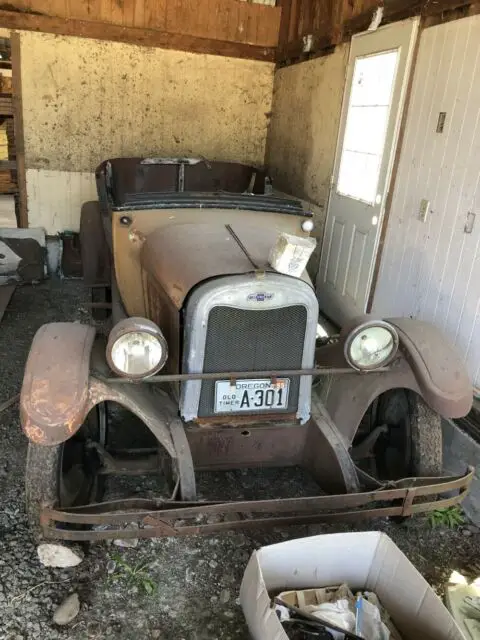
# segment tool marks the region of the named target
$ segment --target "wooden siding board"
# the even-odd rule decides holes
[[[264,5],[236,0],[46,0],[13,0],[7,7],[5,13],[18,14],[33,17],[38,13],[38,17],[54,16],[58,18],[107,23],[128,28],[162,29],[174,34],[182,34],[223,41],[246,43],[267,47],[273,47],[277,45],[281,14],[281,7]]]
[[[480,223],[480,182],[478,166],[480,151],[480,52],[478,46],[480,39],[480,15],[425,29],[422,34],[412,96],[385,246],[372,312],[383,315],[409,315],[433,322],[457,345],[466,362],[475,385],[480,388],[480,320]],[[422,197],[431,201],[431,212],[426,223],[419,221],[418,210]],[[477,218],[471,234],[463,233],[467,211],[476,212]],[[446,111],[447,117],[443,133],[435,133],[439,111]]]
[[[418,212],[421,199],[434,192],[436,185],[431,183],[442,169],[442,148],[437,148],[442,141],[436,135],[426,136],[424,132],[435,132],[436,118],[445,99],[445,76],[451,73],[451,62],[452,44],[446,34],[434,34],[434,55],[432,71],[427,83],[427,90],[423,97],[425,101],[421,108],[425,117],[422,128],[419,132],[419,140],[420,148],[415,175],[411,183],[412,187],[408,195],[412,212],[417,212],[417,215],[411,218],[407,229],[413,239],[412,250],[406,254],[405,258],[406,273],[404,285],[410,287],[417,282],[416,295],[412,302],[412,315],[419,315],[425,294],[423,289],[430,277],[432,265],[432,254],[423,250],[427,243],[431,249],[431,238],[438,232],[439,226],[438,214],[434,218],[429,214],[426,223],[422,223],[418,218]],[[440,64],[438,64],[438,54],[440,54]],[[431,203],[436,199],[432,196]]]
[[[168,0],[144,0],[144,25],[148,28],[166,30],[166,9]],[[139,24],[135,26],[141,27],[143,25]]]
[[[104,41],[125,43],[147,47],[169,49],[236,58],[242,58],[265,61],[275,61],[275,49],[271,47],[253,45],[236,42],[218,40],[151,29],[130,28],[117,25],[90,21],[68,20],[46,16],[0,10],[0,22],[7,29],[39,32],[64,36],[73,36]]]
[[[476,127],[480,102],[480,92],[475,89],[475,80],[478,75],[478,60],[479,40],[475,41],[470,24],[468,33],[456,39],[454,58],[462,61],[457,70],[459,80],[455,88],[456,97],[453,103],[446,105],[447,114],[451,113],[451,127],[443,170],[448,173],[445,189],[442,223],[436,254],[436,271],[439,275],[436,282],[439,292],[446,291],[447,295],[438,294],[433,315],[436,322],[443,322],[445,329],[448,324],[453,299],[459,295],[456,285],[455,275],[462,259],[462,249],[467,235],[463,231],[467,212],[471,207],[472,193],[467,190],[465,180],[469,165],[474,163],[475,157],[470,154],[477,134]],[[452,256],[460,256],[460,260],[455,262]],[[451,224],[454,216],[455,222]]]
[[[129,27],[135,26],[135,20],[134,20],[136,9],[136,5],[139,4],[143,5],[143,0],[117,0],[123,2],[123,25]]]

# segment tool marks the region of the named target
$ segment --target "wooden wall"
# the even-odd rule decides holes
[[[478,13],[478,1],[472,0],[438,0],[431,2],[424,0],[280,0],[282,11],[276,60],[282,65],[299,62],[313,56],[331,51],[333,47],[342,42],[348,41],[353,34],[366,30],[369,26],[377,8],[382,7],[382,16],[381,25],[418,15],[425,17],[432,24]]]
[[[137,30],[139,39],[141,32],[145,30],[184,37],[183,43],[177,38],[171,48],[197,51],[196,44],[200,45],[203,52],[231,55],[228,50],[225,54],[219,45],[215,51],[215,44],[224,42],[253,46],[252,50],[238,49],[239,57],[273,58],[278,39],[281,11],[280,7],[233,0],[47,0],[13,0],[7,4],[0,4],[0,23],[12,28],[20,28],[88,37],[89,25],[108,24],[110,31],[105,31],[105,39],[134,39],[136,34],[128,30]],[[92,37],[103,37],[97,29]],[[212,41],[208,51],[205,41]],[[197,43],[192,39],[198,38],[202,41]],[[260,48],[269,49],[273,51],[261,51]],[[119,26],[126,31],[118,31]]]
[[[380,4],[378,0],[285,0],[282,4],[283,9],[280,28],[279,47],[277,54],[277,61],[282,62],[290,58],[294,58],[334,46],[344,39],[345,26],[352,18],[367,13]]]

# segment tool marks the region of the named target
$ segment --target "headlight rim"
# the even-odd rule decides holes
[[[358,325],[351,330],[345,339],[344,348],[344,356],[349,366],[358,371],[365,372],[374,371],[387,366],[394,360],[398,352],[399,344],[399,336],[397,331],[393,325],[383,320],[368,320]],[[387,358],[379,364],[372,366],[360,366],[354,362],[350,356],[350,348],[354,339],[358,336],[357,335],[369,327],[379,327],[384,328],[389,331],[393,338],[393,347],[391,352]]]
[[[106,347],[106,358],[109,366],[113,373],[120,377],[135,380],[140,380],[148,378],[154,375],[164,367],[168,358],[168,344],[160,328],[152,321],[142,317],[132,316],[117,322],[110,331]],[[147,334],[157,339],[162,347],[162,356],[158,364],[147,372],[142,374],[132,374],[126,373],[117,367],[114,362],[112,356],[112,350],[116,342],[121,338],[130,333],[138,333]]]

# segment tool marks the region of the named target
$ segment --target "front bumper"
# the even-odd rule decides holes
[[[388,483],[372,491],[347,494],[254,501],[228,502],[180,502],[172,500],[129,499],[106,502],[68,509],[44,508],[41,513],[41,525],[45,537],[73,541],[96,541],[120,538],[150,538],[166,536],[220,533],[224,531],[276,526],[297,525],[336,521],[355,521],[362,518],[405,517],[459,504],[466,495],[474,474],[474,469],[470,467],[464,476],[429,478],[410,478]],[[139,529],[124,529],[128,523],[136,523]],[[436,499],[438,495],[456,493]],[[78,527],[93,527],[88,529]]]

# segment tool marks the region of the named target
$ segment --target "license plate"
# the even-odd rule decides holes
[[[252,412],[256,412],[266,410],[285,410],[288,406],[289,386],[290,380],[286,378],[278,379],[274,383],[269,379],[238,380],[233,383],[227,380],[217,381],[215,387],[215,413],[235,413],[247,411]]]

